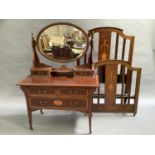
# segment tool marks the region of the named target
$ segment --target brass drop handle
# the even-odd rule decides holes
[[[57,100],[53,101],[53,104],[57,106],[59,106],[63,105],[63,102],[60,100]]]
[[[48,92],[46,91],[48,90],[44,89],[44,93]]]
[[[40,101],[40,103],[43,107],[44,106],[47,104],[47,101]]]

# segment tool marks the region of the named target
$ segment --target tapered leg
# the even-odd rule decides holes
[[[88,93],[88,113],[89,127],[89,132],[91,135],[92,131],[92,127],[91,129],[92,123],[92,109],[93,99],[93,95],[95,91],[95,89],[91,89],[93,90],[89,90]]]
[[[29,106],[28,97],[27,100],[27,107],[28,117],[30,129],[33,130],[32,125],[32,111]]]
[[[23,92],[24,92],[26,99],[27,110],[28,116],[29,124],[31,131],[33,129],[32,126],[32,111],[30,107],[29,99],[28,94],[28,88],[26,87],[21,87],[23,86],[20,87]]]
[[[91,134],[92,133],[91,124],[91,119],[92,115],[89,111],[88,120],[89,118],[89,133]]]
[[[32,125],[32,113],[31,109],[28,108],[28,116],[30,129],[33,130]]]
[[[40,113],[43,115],[44,114],[42,109],[40,109]]]

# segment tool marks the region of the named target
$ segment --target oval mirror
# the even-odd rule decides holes
[[[56,23],[49,25],[42,29],[39,33],[37,37],[37,45],[38,49],[43,56],[51,60],[59,62],[69,62],[77,60],[80,57],[84,55],[88,48],[88,38],[86,33],[79,27],[75,25],[68,23]]]

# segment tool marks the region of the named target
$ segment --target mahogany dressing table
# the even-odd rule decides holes
[[[39,32],[36,40],[32,37],[33,65],[31,69],[31,74],[23,80],[21,80],[18,84],[25,95],[27,107],[30,129],[33,129],[32,124],[32,112],[38,110],[42,111],[44,109],[70,110],[80,111],[88,114],[89,132],[91,134],[91,123],[93,95],[99,85],[98,80],[98,76],[94,75],[94,71],[92,66],[75,67],[71,68],[67,67],[64,63],[75,61],[81,57],[87,52],[88,46],[88,38],[86,33],[79,27],[75,25],[68,23],[55,23],[49,25],[45,27]],[[37,53],[37,49],[44,57],[56,62],[64,64],[60,67],[53,67],[46,64],[40,63],[40,61]]]

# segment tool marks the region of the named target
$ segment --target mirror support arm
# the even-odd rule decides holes
[[[33,32],[32,34],[32,43],[31,41],[32,47],[32,53],[33,63],[33,67],[38,67],[40,63],[40,61],[36,51],[36,42],[33,36]]]

